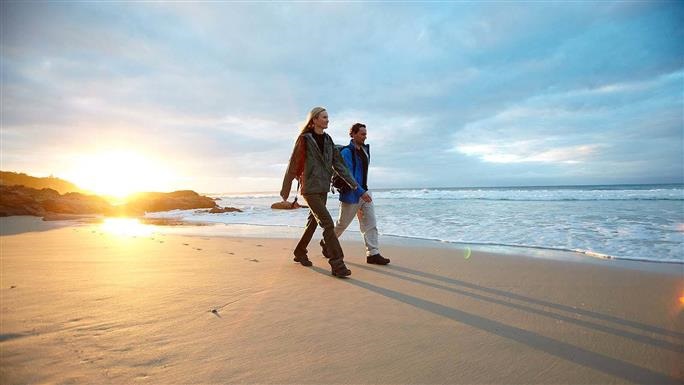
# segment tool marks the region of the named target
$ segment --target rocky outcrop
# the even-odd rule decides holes
[[[220,209],[226,212],[239,210],[232,208],[219,208],[213,199],[200,195],[193,191],[179,191],[168,193],[143,193],[134,195],[126,204],[119,206],[113,206],[103,198],[95,195],[87,195],[79,193],[68,193],[61,196],[56,190],[44,188],[40,190],[28,187],[0,185],[0,216],[24,215],[43,216],[50,214],[90,215],[94,214],[105,215],[144,215],[145,212],[166,211],[177,209],[192,209],[201,208]]]
[[[22,186],[10,186],[0,185],[0,216],[26,215],[41,216],[46,212],[36,197],[37,193],[44,194],[48,194],[53,193],[58,196],[59,194],[55,190],[47,189],[39,190],[26,188]]]
[[[126,214],[142,215],[146,212],[168,211],[178,209],[184,210],[188,209],[207,208],[213,208],[218,207],[212,198],[202,196],[195,192],[190,190],[183,190],[169,193],[161,193],[155,192],[141,193],[131,196],[123,208]]]
[[[46,188],[40,190],[28,187],[20,186],[12,186],[0,185],[0,216],[23,215],[43,216],[47,213],[72,214],[111,214],[114,207],[102,198],[94,195],[87,195],[79,193],[68,193],[62,196],[55,190]]]

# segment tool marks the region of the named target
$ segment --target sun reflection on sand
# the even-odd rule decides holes
[[[153,226],[143,225],[138,219],[132,218],[106,218],[101,225],[101,229],[105,232],[110,234],[122,236],[150,236],[153,232]]]

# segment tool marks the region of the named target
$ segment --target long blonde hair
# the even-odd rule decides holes
[[[313,119],[317,117],[321,113],[326,110],[325,108],[321,107],[315,107],[308,113],[305,125],[301,127],[300,135],[313,130],[314,126],[313,123]]]

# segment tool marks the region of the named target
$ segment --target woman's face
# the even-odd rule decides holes
[[[326,129],[328,126],[329,120],[327,111],[322,111],[312,121],[314,125],[315,128]]]

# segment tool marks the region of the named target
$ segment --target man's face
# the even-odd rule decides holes
[[[361,145],[365,144],[365,141],[367,137],[367,131],[366,127],[360,127],[358,131],[354,134],[352,134],[352,138],[356,144]]]
[[[315,127],[326,129],[328,126],[329,120],[327,111],[323,111],[318,114],[318,116],[313,119],[313,123]]]

